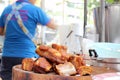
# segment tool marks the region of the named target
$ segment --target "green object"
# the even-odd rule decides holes
[[[106,0],[106,2],[111,4],[114,3],[115,0]]]

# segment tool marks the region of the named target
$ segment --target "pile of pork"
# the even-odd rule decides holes
[[[90,66],[86,66],[85,62],[82,56],[78,55],[72,54],[67,53],[67,47],[62,45],[54,44],[50,45],[52,46],[40,45],[41,46],[37,47],[36,52],[40,57],[35,60],[31,58],[27,58],[23,59],[22,64],[22,69],[28,71],[34,71],[36,73],[46,74],[47,73],[55,72],[56,74],[68,76],[79,74],[82,76],[86,75],[90,75],[92,72],[92,68]]]

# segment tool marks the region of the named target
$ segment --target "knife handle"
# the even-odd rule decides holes
[[[89,55],[90,57],[95,56],[93,57],[98,57],[98,55],[96,51],[94,50],[96,49],[89,49]]]

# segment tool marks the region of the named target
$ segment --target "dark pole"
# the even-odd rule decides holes
[[[84,0],[84,19],[83,32],[83,37],[86,37],[86,31],[87,19],[87,0]]]

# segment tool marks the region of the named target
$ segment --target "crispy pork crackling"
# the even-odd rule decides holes
[[[22,60],[22,69],[26,71],[32,71],[33,67],[34,61],[32,58],[26,58]]]
[[[56,65],[56,69],[59,75],[63,75],[68,76],[76,74],[76,70],[73,64],[69,62],[67,62],[63,64]]]
[[[33,69],[34,72],[43,73],[50,72],[50,71],[52,67],[52,65],[48,62],[46,58],[42,57],[39,58],[34,62]]]

